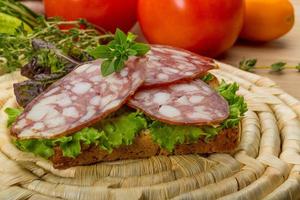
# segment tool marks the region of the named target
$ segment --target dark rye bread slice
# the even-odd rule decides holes
[[[237,146],[239,142],[239,128],[231,128],[222,130],[215,138],[208,142],[205,142],[204,138],[199,139],[196,143],[186,144],[177,145],[173,152],[170,153],[162,149],[158,145],[153,142],[151,136],[147,130],[139,134],[132,145],[124,146],[114,149],[112,153],[108,153],[107,151],[103,150],[97,146],[93,146],[87,147],[82,146],[82,153],[78,157],[74,158],[64,157],[60,148],[61,147],[56,147],[54,156],[51,157],[54,167],[58,169],[63,169],[75,166],[87,165],[99,162],[114,161],[118,160],[135,159],[148,158],[152,156],[163,155],[167,156],[170,155],[200,154],[220,152],[230,152],[234,151]]]

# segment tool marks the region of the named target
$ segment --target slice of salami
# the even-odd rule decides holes
[[[178,125],[194,124],[197,125],[207,125],[220,122],[229,117],[229,107],[227,101],[215,91],[206,84],[200,80],[194,80],[196,81],[178,83],[158,88],[144,89],[139,90],[128,102],[129,106],[142,110],[146,114],[153,118],[166,123]]]
[[[101,76],[100,67],[100,60],[85,64],[80,66],[60,80],[56,82],[36,98],[27,106],[22,114],[18,118],[12,129],[12,134],[20,138],[54,138],[72,133],[92,124],[118,109],[127,101],[128,97],[132,96],[139,86],[143,85],[145,72],[142,66],[145,61],[144,59],[132,58],[127,63],[125,68],[119,73],[114,73],[106,77]],[[141,67],[135,67],[139,65]]]
[[[207,58],[188,51],[172,47],[160,45],[151,45],[151,49],[146,55],[148,61],[146,67],[146,78],[143,87],[147,87],[160,85],[167,84],[184,80],[191,80],[195,78],[204,76],[207,72],[207,71],[217,67],[215,63],[214,63],[213,59]]]

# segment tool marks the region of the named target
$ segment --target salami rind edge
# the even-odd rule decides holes
[[[195,81],[178,83],[157,88],[143,89],[140,90],[129,100],[128,105],[134,108],[142,110],[147,115],[155,119],[166,123],[178,125],[186,125],[190,124],[197,125],[209,125],[221,122],[229,117],[229,106],[226,100],[209,86],[200,80],[193,80]]]
[[[41,94],[31,102],[13,125],[11,130],[13,135],[19,138],[25,139],[32,138],[55,138],[73,133],[102,119],[111,113],[119,109],[135,92],[143,83],[145,78],[144,65],[144,58],[133,58],[126,62],[126,67],[119,73],[114,73],[106,77],[101,76],[100,65],[102,61],[99,60],[79,66],[73,71],[49,87],[46,91]]]

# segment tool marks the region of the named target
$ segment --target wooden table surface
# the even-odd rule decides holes
[[[237,66],[240,60],[244,58],[258,58],[258,66],[268,66],[276,62],[281,61],[287,62],[289,66],[296,65],[300,63],[300,6],[300,0],[292,0],[295,9],[296,17],[295,21],[296,21],[295,25],[293,28],[288,34],[281,38],[271,42],[263,44],[252,44],[242,41],[238,41],[234,46],[218,59],[223,62]],[[280,74],[275,74],[269,73],[269,70],[258,69],[254,72],[262,76],[266,76],[277,82],[279,86],[292,95],[300,99],[300,73],[295,70],[289,69]],[[28,5],[38,11],[42,13],[43,8],[38,1],[27,1]],[[134,32],[141,33],[137,25],[134,29]]]
[[[282,61],[286,62],[290,66],[296,65],[300,63],[300,0],[292,0],[295,10],[296,16],[295,20],[295,24],[292,30],[286,35],[281,38],[271,42],[264,44],[257,45],[251,44],[244,42],[239,42],[232,48],[225,53],[219,60],[236,66],[241,59],[246,58],[258,58],[258,66],[269,66],[275,62]],[[269,70],[258,69],[254,72],[262,76],[266,76],[277,82],[279,86],[287,92],[300,100],[300,73],[295,70],[290,69],[285,71],[281,74],[275,74],[269,73]]]

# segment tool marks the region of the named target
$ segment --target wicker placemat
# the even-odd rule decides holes
[[[90,166],[72,168],[65,170],[57,170],[52,167],[51,163],[27,153],[19,151],[9,142],[8,131],[6,127],[7,118],[3,111],[7,107],[16,106],[12,90],[12,83],[22,79],[18,72],[0,77],[0,150],[0,199],[29,199],[33,200],[56,199],[84,200],[113,199],[209,199],[281,199],[300,199],[300,102],[280,89],[270,79],[242,71],[228,65],[220,63],[220,69],[212,72],[220,79],[230,82],[234,81],[240,84],[239,94],[244,96],[248,104],[249,110],[242,122],[242,128],[241,143],[234,154],[214,154],[204,157],[197,155],[178,156],[164,157],[160,156],[147,159],[102,163]]]

